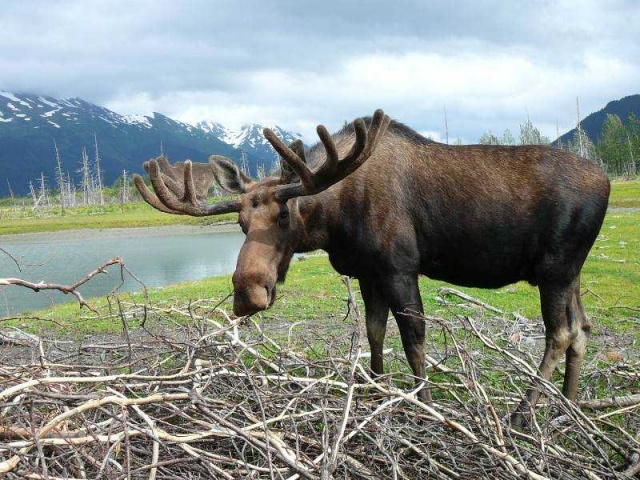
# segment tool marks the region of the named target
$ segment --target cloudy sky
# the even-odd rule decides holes
[[[37,93],[60,97],[80,97],[123,114],[146,114],[156,111],[186,122],[213,120],[232,127],[251,122],[273,124],[302,133],[307,141],[314,141],[314,126],[320,122],[335,130],[346,120],[369,114],[380,107],[395,118],[439,140],[444,138],[444,110],[446,106],[450,138],[460,137],[466,142],[476,142],[486,129],[498,134],[508,127],[515,135],[528,116],[546,135],[555,138],[557,125],[561,133],[575,126],[577,96],[583,116],[601,108],[609,101],[640,92],[640,2],[634,0],[429,1],[425,0],[257,1],[188,0],[0,1],[0,90]]]

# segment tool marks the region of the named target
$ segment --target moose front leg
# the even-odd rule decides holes
[[[383,345],[386,332],[389,309],[388,304],[384,298],[382,290],[373,282],[370,280],[359,279],[361,294],[365,305],[366,323],[367,335],[370,347],[371,357],[371,370],[376,376],[384,373],[383,362]]]
[[[426,380],[425,358],[424,354],[425,326],[423,311],[423,306],[419,290],[417,275],[397,275],[392,277],[386,285],[386,295],[392,312],[397,322],[406,357],[416,379],[416,386]],[[417,394],[422,401],[431,401],[430,389],[424,388]]]

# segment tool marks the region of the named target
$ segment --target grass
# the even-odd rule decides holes
[[[180,224],[191,225],[204,225],[223,222],[235,221],[237,216],[233,214],[220,215],[200,218],[183,215],[169,215],[156,210],[144,202],[136,202],[123,205],[117,204],[89,207],[77,207],[68,209],[63,213],[58,209],[50,209],[41,216],[36,216],[32,209],[17,210],[8,208],[0,209],[0,235],[10,234],[44,232],[88,228],[94,229],[117,228],[146,227]]]
[[[612,184],[609,206],[613,208],[640,208],[640,180],[632,180],[630,181],[613,181]]]

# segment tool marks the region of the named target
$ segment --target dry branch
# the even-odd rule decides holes
[[[124,272],[126,272],[133,278],[139,282],[146,292],[146,288],[126,267],[123,260],[119,257],[114,257],[91,271],[71,285],[66,285],[54,283],[48,283],[42,282],[36,283],[18,278],[0,278],[0,286],[7,285],[12,285],[24,287],[32,290],[36,292],[43,290],[54,290],[59,291],[65,294],[71,294],[76,297],[81,307],[85,307],[95,313],[99,315],[99,312],[86,302],[84,298],[78,289],[99,274],[107,273],[107,268],[114,265],[119,265],[121,274],[121,284],[114,289],[115,292],[124,281]]]
[[[356,304],[350,304],[352,316],[342,324],[347,331],[319,335],[321,355],[308,354],[286,324],[280,337],[270,332],[268,322],[240,324],[210,301],[184,306],[132,305],[120,302],[124,317],[148,315],[146,325],[165,322],[173,328],[126,341],[110,339],[104,343],[91,339],[90,348],[74,348],[75,356],[62,363],[53,358],[53,344],[14,346],[46,359],[46,369],[39,363],[21,366],[0,354],[0,468],[7,479],[30,478],[163,479],[178,478],[355,478],[450,478],[507,479],[518,478],[609,479],[633,477],[640,470],[640,408],[634,378],[610,373],[604,380],[617,397],[585,400],[583,413],[563,398],[553,384],[538,378],[525,353],[519,351],[505,338],[503,325],[493,331],[489,318],[481,317],[424,318],[433,331],[442,331],[444,343],[426,355],[433,368],[428,383],[435,399],[430,405],[418,401],[411,376],[397,372],[391,377],[371,378],[359,335],[363,327]],[[547,395],[530,431],[513,431],[505,420],[530,380],[535,382]],[[585,394],[603,390],[596,385],[585,387]],[[605,378],[591,371],[584,378]],[[310,342],[307,328],[300,337]],[[279,348],[278,338],[286,342],[287,348]]]

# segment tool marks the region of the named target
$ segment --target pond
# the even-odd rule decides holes
[[[72,284],[103,263],[116,256],[121,257],[129,270],[148,287],[160,287],[185,281],[199,279],[233,272],[244,236],[234,224],[228,226],[194,227],[182,226],[97,230],[80,230],[60,232],[0,236],[0,246],[14,258],[0,252],[0,278],[15,277],[37,283]],[[3,285],[0,289],[0,317],[17,315],[26,311],[44,308],[62,302],[76,301],[75,297],[52,291],[41,291],[37,293],[23,287]],[[120,270],[117,265],[109,268],[108,273],[98,275],[79,289],[85,298],[107,294],[120,283]],[[126,274],[125,282],[119,291],[133,291],[142,289],[141,285]]]

